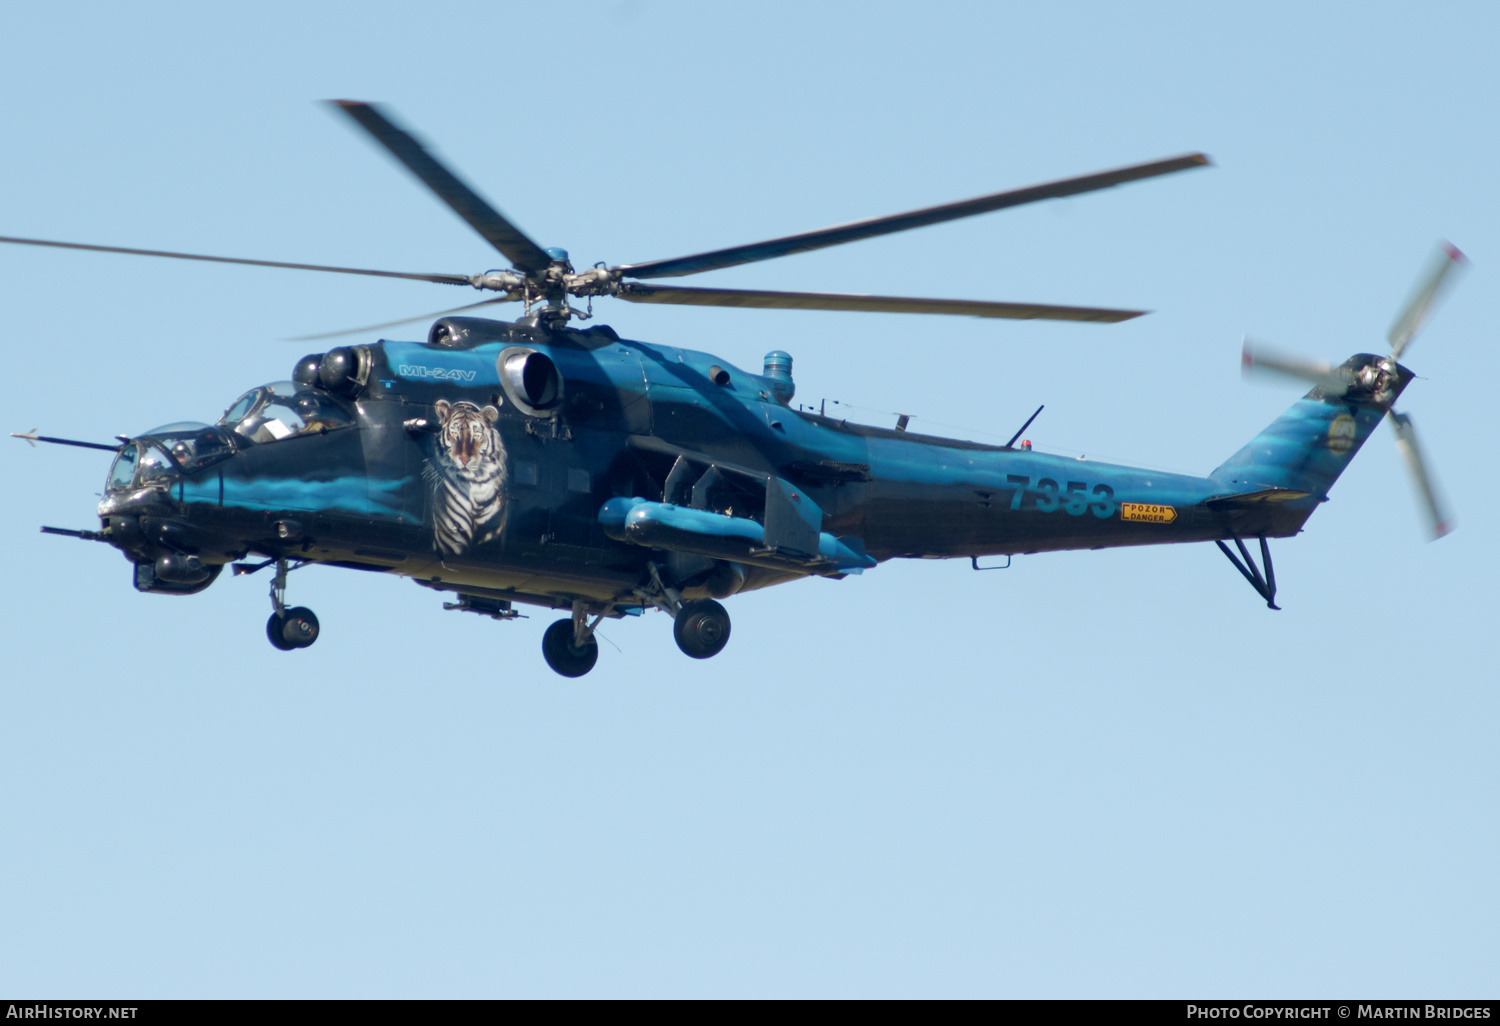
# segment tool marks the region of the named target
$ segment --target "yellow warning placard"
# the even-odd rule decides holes
[[[1173,506],[1138,503],[1122,502],[1120,506],[1122,521],[1134,521],[1156,523],[1172,523],[1177,517],[1177,512]]]

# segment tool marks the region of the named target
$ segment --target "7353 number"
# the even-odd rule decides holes
[[[1117,509],[1112,488],[1104,484],[1093,485],[1092,490],[1086,482],[1067,481],[1065,487],[1052,478],[1035,479],[1027,475],[1007,475],[1007,482],[1013,492],[1010,510],[1021,510],[1025,506],[1041,512],[1051,512],[1062,509],[1075,517],[1091,511],[1097,518],[1109,518]]]

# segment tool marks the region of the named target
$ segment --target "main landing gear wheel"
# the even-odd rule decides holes
[[[575,627],[573,619],[563,619],[555,622],[545,631],[542,644],[544,658],[549,666],[558,674],[572,678],[580,677],[588,673],[596,664],[598,657],[598,643],[591,635],[580,645],[575,642]]]
[[[288,560],[279,557],[276,561],[276,572],[270,588],[273,612],[267,623],[267,635],[270,642],[277,650],[288,651],[309,647],[317,640],[319,633],[319,622],[314,613],[306,607],[286,607],[285,602],[286,578],[289,571]],[[297,565],[306,565],[305,561]]]
[[[280,650],[285,651],[309,647],[316,641],[319,634],[319,623],[315,614],[307,607],[296,607],[286,610],[284,614],[272,614],[267,623],[267,636],[273,646]]]
[[[674,626],[674,637],[678,646],[683,653],[695,659],[707,659],[719,653],[727,644],[730,634],[730,618],[723,606],[712,600],[695,600],[682,603],[676,616]]]

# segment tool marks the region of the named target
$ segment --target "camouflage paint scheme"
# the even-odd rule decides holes
[[[426,343],[385,341],[361,349],[362,380],[337,397],[315,388],[333,427],[256,443],[222,426],[223,451],[152,480],[111,488],[98,509],[108,539],[136,563],[138,589],[187,594],[208,586],[223,564],[253,553],[403,575],[441,590],[613,616],[640,611],[653,564],[688,598],[700,594],[715,569],[732,562],[745,591],[816,574],[839,577],[897,557],[960,557],[1295,535],[1410,379],[1404,368],[1380,395],[1326,397],[1315,389],[1206,478],[1176,475],[853,424],[793,409],[789,356],[772,353],[765,375],[742,371],[708,354],[621,339],[607,326],[580,332],[452,316],[436,323]],[[503,372],[506,358],[541,353],[555,370],[555,394],[548,410],[530,405]],[[170,553],[197,557],[208,580],[164,579],[153,571]],[[1378,358],[1357,355],[1345,366],[1365,366]]]

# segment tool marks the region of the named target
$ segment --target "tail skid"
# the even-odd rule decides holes
[[[1281,607],[1275,605],[1276,581],[1268,544],[1263,534],[1259,539],[1263,572],[1256,565],[1243,540],[1237,537],[1233,539],[1244,562],[1236,557],[1223,540],[1215,541],[1218,547],[1258,593],[1266,600],[1268,608],[1279,611]]]

